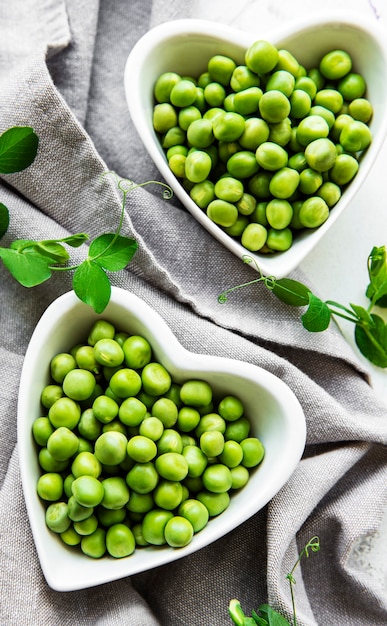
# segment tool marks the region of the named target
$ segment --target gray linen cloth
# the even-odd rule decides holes
[[[54,592],[44,580],[34,547],[21,490],[16,439],[16,413],[19,378],[26,346],[37,321],[51,300],[71,288],[71,278],[65,274],[31,290],[19,286],[1,266],[0,351],[0,623],[5,626],[85,624],[143,626],[224,626],[231,623],[226,610],[231,597],[239,598],[247,613],[267,600],[291,618],[291,602],[286,578],[302,546],[314,535],[319,535],[322,547],[319,553],[304,561],[297,575],[298,624],[306,626],[329,624],[333,626],[381,626],[387,623],[387,600],[382,578],[369,575],[357,557],[376,537],[386,499],[386,409],[375,396],[356,357],[334,325],[325,334],[309,335],[298,322],[298,313],[276,301],[265,290],[255,286],[240,291],[223,306],[216,299],[225,287],[252,279],[251,271],[206,233],[176,200],[165,201],[157,188],[139,188],[128,199],[123,233],[136,237],[140,248],[129,268],[113,277],[113,282],[143,298],[163,316],[183,345],[191,351],[233,357],[262,366],[284,380],[296,394],[305,411],[308,432],[305,454],[293,476],[273,500],[253,518],[207,548],[173,564],[95,588],[66,593]],[[115,229],[120,210],[120,200],[113,179],[101,184],[101,173],[108,170],[139,182],[161,178],[148,157],[128,115],[122,81],[125,59],[138,38],[156,23],[183,17],[197,17],[194,1],[154,0],[14,0],[0,3],[0,132],[13,125],[31,125],[40,137],[40,149],[35,163],[23,172],[2,177],[0,199],[11,211],[10,229],[0,245],[6,246],[13,238],[46,238],[84,231],[92,236]]]

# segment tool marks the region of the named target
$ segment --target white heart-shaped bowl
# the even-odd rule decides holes
[[[105,557],[99,560],[90,559],[77,550],[69,548],[45,526],[44,506],[37,496],[36,485],[40,470],[31,430],[34,419],[41,415],[40,393],[49,380],[49,362],[56,353],[68,350],[86,337],[89,329],[97,316],[91,308],[80,301],[73,292],[66,293],[54,301],[43,314],[34,331],[27,349],[21,375],[18,409],[18,441],[22,484],[31,526],[42,569],[49,586],[59,591],[67,591],[94,586],[150,569],[183,557],[209,544],[227,533],[261,509],[279,490],[292,474],[300,459],[304,449],[306,434],[304,414],[298,400],[286,384],[274,375],[252,364],[226,358],[191,353],[180,344],[161,316],[141,299],[122,289],[113,287],[111,301],[101,317],[110,320],[118,329],[145,336],[153,346],[154,357],[167,368],[176,382],[199,377],[208,381],[213,387],[214,393],[235,394],[241,398],[252,424],[252,434],[261,438],[266,450],[264,460],[252,474],[247,485],[233,495],[228,509],[217,517],[213,518],[203,530],[196,534],[189,545],[180,549],[161,547],[138,549],[131,556],[121,559]]]
[[[202,20],[178,20],[159,25],[144,35],[133,48],[127,60],[124,75],[124,84],[129,111],[133,122],[149,154],[166,182],[187,209],[214,237],[239,258],[247,255],[255,261],[251,266],[259,269],[263,274],[282,278],[296,268],[333,225],[344,209],[348,207],[362,184],[365,180],[386,136],[387,122],[387,35],[376,20],[371,21],[361,15],[325,14],[319,16],[307,17],[272,32],[259,32],[258,26],[253,33],[244,32],[219,23]],[[170,170],[163,150],[153,128],[152,115],[154,105],[153,90],[157,76],[166,71],[174,71],[183,75],[199,76],[201,72],[206,70],[209,58],[216,54],[229,55],[240,63],[244,63],[244,54],[247,47],[257,39],[265,39],[293,53],[299,62],[313,68],[324,53],[337,48],[347,50],[352,56],[354,63],[354,71],[360,72],[367,81],[367,95],[375,110],[370,126],[373,136],[372,143],[362,158],[358,173],[344,191],[340,200],[331,210],[328,220],[321,227],[298,234],[290,250],[272,255],[248,252],[236,239],[232,238],[208,218],[205,212],[196,205]]]

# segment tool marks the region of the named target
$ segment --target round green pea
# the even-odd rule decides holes
[[[299,219],[303,226],[307,228],[316,228],[325,222],[329,216],[329,208],[325,201],[320,196],[312,196],[304,201],[299,213]]]
[[[161,134],[165,134],[169,129],[176,127],[178,120],[178,116],[176,110],[169,102],[165,102],[160,104],[155,105],[153,112],[153,126],[156,132]]]
[[[318,91],[314,99],[314,104],[318,106],[322,106],[329,110],[335,114],[339,113],[342,108],[343,104],[343,96],[338,90],[330,88],[325,88]]]
[[[48,409],[60,398],[64,396],[63,390],[61,385],[51,384],[44,387],[42,391],[40,400],[43,406]]]
[[[266,209],[266,217],[269,224],[272,228],[277,229],[283,229],[287,227],[290,223],[293,213],[292,205],[289,201],[275,198],[268,203]]]
[[[128,487],[126,481],[120,476],[112,476],[101,480],[104,492],[103,498],[100,504],[107,509],[120,509],[128,503],[130,496]]]
[[[169,96],[170,102],[173,106],[180,107],[186,107],[194,104],[197,96],[196,85],[190,80],[186,79],[182,79],[172,86]]]
[[[201,209],[206,209],[208,205],[211,201],[215,199],[214,184],[212,181],[206,180],[200,183],[196,183],[189,192],[192,199]]]
[[[84,554],[92,558],[101,558],[105,554],[106,550],[106,544],[105,540],[106,536],[106,532],[102,527],[98,527],[92,534],[82,537],[81,544],[81,549]]]
[[[77,364],[75,358],[69,353],[59,353],[53,357],[50,363],[50,371],[52,379],[56,382],[62,384],[63,381],[68,372],[76,368]]]
[[[269,228],[266,243],[267,247],[271,250],[281,252],[288,250],[291,246],[293,241],[293,236],[292,231],[290,227],[285,228],[281,229]]]
[[[345,151],[352,152],[357,152],[366,149],[370,144],[372,140],[372,134],[370,128],[362,121],[355,120],[347,124],[346,124],[340,134],[340,143],[343,147]]]
[[[319,115],[309,115],[300,121],[296,130],[296,137],[298,142],[303,146],[307,146],[312,141],[316,139],[328,137],[330,129],[326,119]]]
[[[98,460],[104,465],[109,465],[113,466],[118,465],[123,462],[126,456],[128,440],[125,435],[120,432],[112,431],[108,431],[102,433],[95,442],[95,446],[94,453]]]
[[[289,99],[283,92],[273,88],[272,90],[264,92],[259,101],[259,112],[263,119],[270,123],[277,123],[283,120],[289,116],[291,109],[291,105]]]
[[[208,153],[207,153],[202,150],[198,150],[191,152],[187,155],[185,163],[185,173],[187,178],[190,182],[195,183],[203,182],[208,177],[212,167],[212,162],[211,158]]]
[[[287,165],[288,161],[288,153],[283,147],[278,145],[273,142],[268,141],[261,144],[257,149],[255,155],[259,165],[266,170],[273,171],[279,170]]]
[[[62,426],[54,430],[54,431],[47,440],[47,449],[50,455],[58,461],[65,461],[69,459],[78,451],[79,439],[75,433],[67,427]]]
[[[350,182],[354,177],[358,171],[359,167],[358,161],[352,156],[348,154],[339,154],[337,157],[333,166],[329,172],[330,181],[342,186]]]
[[[72,493],[76,501],[84,507],[97,507],[101,502],[104,495],[104,490],[101,482],[93,476],[83,475],[83,476],[76,477],[72,483]]]
[[[248,469],[242,465],[238,465],[238,466],[230,468],[230,471],[232,479],[232,485],[231,489],[235,490],[240,489],[245,486],[249,482],[250,474]]]
[[[71,470],[74,477],[76,478],[82,475],[89,475],[93,476],[97,478],[101,475],[102,467],[100,462],[95,455],[95,454],[89,451],[84,451],[77,454],[72,463]]]
[[[238,113],[230,111],[232,112],[224,112],[213,119],[213,131],[215,138],[219,141],[223,141],[232,142],[238,140],[242,134],[244,129],[245,123],[244,117]]]
[[[169,102],[170,97],[170,93],[172,89],[181,79],[180,75],[175,72],[163,72],[157,79],[154,88],[154,92],[155,100],[159,103]]]
[[[194,147],[200,150],[201,149],[209,147],[213,143],[214,139],[212,123],[209,119],[203,118],[199,118],[191,122],[187,129],[187,138],[189,145]]]
[[[167,522],[164,532],[166,541],[168,545],[175,548],[184,547],[190,543],[194,534],[193,526],[187,518],[176,515]]]
[[[262,40],[257,40],[247,48],[245,55],[245,62],[247,67],[255,73],[264,75],[273,70],[277,64],[278,60],[278,51],[276,47],[268,41]]]
[[[263,459],[265,451],[264,447],[262,443],[258,438],[254,437],[250,437],[241,441],[240,444],[243,454],[243,458],[241,462],[245,467],[250,468],[254,467],[261,463]]]
[[[54,428],[51,423],[48,417],[44,416],[35,419],[32,425],[32,432],[34,439],[39,446],[46,446],[49,436],[54,432]]]
[[[155,459],[155,467],[160,476],[165,479],[173,481],[181,481],[188,475],[188,464],[186,458],[181,454],[174,452],[167,452],[162,454]]]
[[[223,451],[219,456],[219,461],[224,465],[230,468],[230,469],[238,466],[242,462],[243,458],[243,450],[240,443],[230,440],[224,443]]]
[[[366,91],[366,84],[365,80],[362,75],[358,74],[359,73],[350,72],[339,81],[337,87],[338,90],[346,101],[351,101],[363,97]]]
[[[54,502],[48,505],[45,514],[45,521],[48,528],[52,531],[59,534],[64,532],[71,526],[71,521],[67,514],[68,512],[68,508],[67,503],[59,501],[60,502]]]
[[[209,203],[207,208],[206,213],[210,220],[219,225],[225,227],[229,227],[233,225],[236,221],[238,216],[238,210],[235,205],[229,202],[220,199],[216,199]]]
[[[118,523],[108,527],[106,534],[106,548],[109,555],[115,558],[121,558],[129,556],[135,551],[135,538],[130,528],[126,524]]]
[[[139,425],[143,420],[147,412],[147,408],[145,404],[138,398],[132,397],[124,399],[120,406],[119,405],[118,414],[119,419],[125,426],[135,427]]]
[[[154,509],[145,514],[142,523],[142,533],[146,542],[153,545],[162,545],[166,544],[165,533],[165,528],[168,521],[173,518],[174,514],[170,511],[159,509]]]
[[[145,463],[150,461],[156,456],[157,452],[157,447],[154,441],[142,435],[137,435],[130,438],[127,444],[127,452],[130,458],[137,462]]]
[[[124,354],[123,350],[118,342],[113,339],[108,338],[104,338],[97,341],[94,346],[94,350],[95,358],[97,362],[104,366],[113,367],[121,365],[124,360]]]
[[[249,151],[239,151],[230,157],[227,163],[227,169],[231,176],[237,178],[235,179],[241,178],[239,179],[249,178],[257,172],[259,168],[257,161],[253,152]],[[215,190],[217,185],[215,184]]]
[[[163,365],[157,362],[150,362],[142,368],[141,376],[143,388],[146,393],[152,396],[159,396],[165,394],[169,389],[172,382],[170,374]]]
[[[284,200],[291,197],[294,193],[299,185],[300,175],[295,169],[286,166],[276,171],[270,181],[269,189],[274,198]]]
[[[207,509],[210,517],[214,517],[219,515],[227,509],[230,503],[230,496],[228,492],[216,493],[205,490],[198,492],[196,496],[197,500],[203,504]]]
[[[211,80],[219,83],[225,86],[229,85],[232,75],[236,67],[235,61],[231,58],[227,56],[218,54],[211,57],[208,63],[208,72]]]
[[[318,172],[325,172],[329,170],[334,166],[337,156],[337,152],[335,144],[327,137],[325,138],[319,138],[312,141],[305,147],[305,157],[309,167]]]
[[[270,132],[270,127],[266,121],[258,117],[251,117],[245,120],[244,130],[238,140],[240,146],[246,150],[255,151],[258,147],[261,144],[268,140]]]
[[[246,226],[243,232],[241,238],[241,242],[242,246],[248,250],[253,251],[257,251],[261,249],[265,244],[267,239],[267,229],[261,224],[255,223],[251,223]]]
[[[352,67],[352,59],[348,52],[340,49],[335,49],[324,55],[321,60],[319,65],[319,69],[322,75],[329,80],[339,80],[351,71]]]
[[[221,178],[215,183],[214,187],[214,191],[216,198],[228,202],[233,203],[237,202],[242,198],[244,191],[244,187],[242,182],[236,178],[232,176],[225,176]],[[240,154],[239,152],[229,158],[228,164],[232,158]]]
[[[46,501],[56,501],[61,499],[63,492],[63,479],[60,473],[52,472],[46,472],[40,476],[37,482],[37,492],[40,498]]]

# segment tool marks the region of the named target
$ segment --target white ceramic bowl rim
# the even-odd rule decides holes
[[[175,379],[174,372],[184,373],[183,378],[201,377],[207,379],[213,386],[229,393],[240,391],[242,400],[246,398],[249,414],[257,410],[257,394],[259,393],[262,414],[258,418],[267,455],[256,473],[245,488],[233,496],[229,509],[217,518],[213,518],[204,530],[197,534],[189,545],[178,550],[169,547],[138,549],[132,556],[122,559],[103,558],[99,560],[90,559],[67,548],[45,526],[44,509],[36,493],[36,481],[40,471],[31,432],[32,421],[40,414],[40,392],[48,380],[48,363],[53,354],[69,349],[69,336],[77,343],[98,316],[71,292],[62,295],[49,306],[38,322],[27,349],[21,375],[18,408],[18,439],[19,459],[23,489],[33,535],[43,572],[49,585],[58,591],[67,591],[89,587],[144,571],[183,557],[211,543],[241,524],[269,502],[294,472],[304,450],[306,435],[305,417],[297,397],[284,382],[269,372],[257,366],[241,361],[189,352],[180,344],[161,316],[137,296],[117,287],[113,287],[111,301],[101,317],[112,320],[118,328],[127,328],[135,334],[144,333],[151,341],[157,360],[159,354],[165,353],[168,357],[163,361]],[[79,327],[78,339],[73,334]]]
[[[154,50],[160,58],[172,43],[186,38],[187,42],[200,39],[201,43],[211,41],[223,46],[226,40],[232,42],[233,47],[244,49],[256,39],[263,38],[284,46],[295,38],[301,42],[315,30],[321,32],[328,29],[332,32],[360,35],[358,42],[360,47],[362,36],[368,39],[370,53],[377,57],[380,68],[387,68],[387,34],[378,21],[356,13],[350,15],[337,11],[328,13],[324,12],[294,20],[282,27],[263,33],[248,33],[223,24],[199,19],[186,19],[162,23],[149,31],[137,42],[128,57],[125,69],[124,80],[127,102],[132,120],[148,152],[164,179],[181,201],[202,226],[235,255],[241,258],[247,255],[255,261],[249,266],[259,268],[263,274],[281,278],[294,270],[321,239],[348,206],[365,180],[383,144],[387,131],[387,85],[382,75],[378,84],[380,102],[373,102],[376,113],[370,127],[377,124],[377,130],[374,134],[372,144],[362,157],[359,171],[355,178],[344,191],[342,199],[331,210],[329,219],[317,229],[299,234],[289,251],[272,255],[248,252],[237,240],[230,237],[219,227],[209,220],[205,212],[198,208],[169,169],[165,156],[152,126],[150,103],[152,99],[151,86],[147,83],[153,70],[146,66],[152,64]],[[164,67],[163,72],[171,68]]]

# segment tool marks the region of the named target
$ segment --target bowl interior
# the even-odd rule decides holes
[[[387,38],[380,28],[378,23],[339,14],[330,18],[325,15],[301,21],[269,33],[245,33],[227,26],[202,20],[180,20],[160,25],[141,38],[128,57],[124,77],[126,96],[130,114],[147,150],[165,180],[188,210],[209,232],[237,256],[241,258],[247,254],[254,259],[262,273],[280,278],[288,274],[300,263],[332,225],[352,199],[363,182],[383,143],[387,128],[387,83],[382,79],[386,75],[387,61]],[[228,54],[239,63],[243,63],[245,50],[254,41],[260,38],[271,40],[277,47],[288,49],[306,67],[314,67],[323,54],[335,48],[346,49],[354,60],[354,70],[362,74],[367,82],[367,96],[374,106],[374,115],[370,125],[373,135],[373,142],[363,157],[358,174],[344,192],[341,199],[331,210],[329,219],[319,228],[298,235],[290,249],[282,253],[270,255],[249,252],[237,241],[226,234],[206,216],[205,212],[198,208],[169,169],[164,153],[152,126],[153,96],[153,86],[158,76],[165,71],[175,71],[181,74],[198,76],[206,68],[209,58],[215,54]]]
[[[195,535],[193,541],[184,548],[154,547],[136,550],[134,554],[124,559],[103,558],[99,560],[92,560],[66,546],[45,527],[43,506],[36,494],[36,484],[40,471],[31,432],[32,421],[41,414],[40,395],[42,388],[49,382],[48,369],[50,360],[55,353],[66,350],[84,338],[96,316],[91,308],[80,302],[71,291],[52,303],[40,320],[33,334],[26,354],[21,377],[18,407],[18,440],[22,483],[31,526],[43,572],[49,585],[56,590],[66,591],[89,587],[137,573],[182,557],[212,542],[243,522],[260,509],[275,495],[293,472],[303,452],[305,441],[305,420],[300,404],[289,388],[279,379],[262,369],[247,363],[218,357],[205,356],[188,352],[180,344],[160,316],[144,302],[133,295],[118,288],[113,288],[112,299],[102,317],[113,322],[117,328],[145,336],[152,344],[155,358],[165,365],[177,383],[190,378],[202,378],[211,383],[215,392],[224,395],[234,393],[242,399],[251,422],[253,435],[261,437],[267,452],[262,463],[252,474],[249,483],[232,497],[230,506],[224,513],[210,521],[205,529]]]

